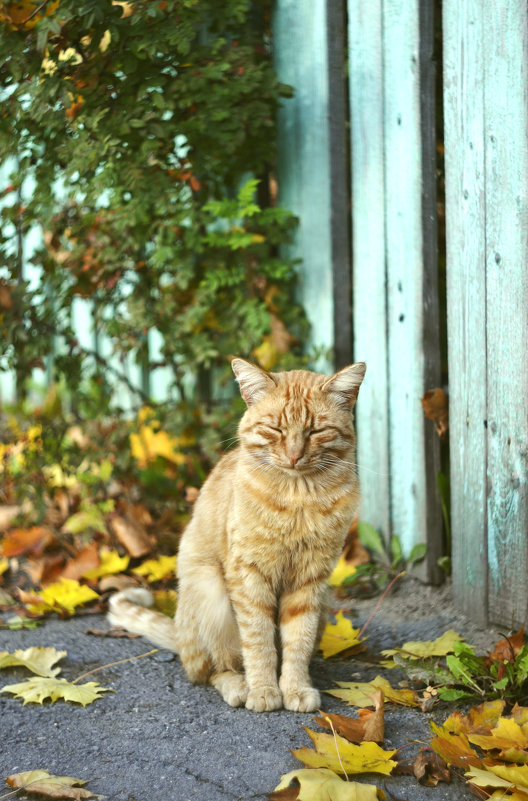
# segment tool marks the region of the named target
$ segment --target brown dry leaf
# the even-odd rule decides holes
[[[100,630],[92,628],[85,630],[84,634],[105,638],[128,638],[132,639],[140,637],[141,635],[129,632],[124,629],[118,629]]]
[[[413,767],[413,773],[420,783],[426,786],[436,786],[440,782],[451,783],[451,775],[446,763],[439,755],[429,750],[420,750],[415,760]]]
[[[99,562],[98,548],[96,543],[92,543],[80,551],[71,561],[70,559],[60,574],[63,577],[75,580],[79,580],[87,571],[98,568]]]
[[[23,788],[26,793],[43,795],[50,798],[71,799],[78,801],[85,799],[100,799],[104,796],[95,794],[80,787],[87,782],[70,777],[51,775],[48,770],[34,770],[7,776],[6,783],[10,786],[16,788]]]
[[[351,524],[346,538],[342,554],[346,561],[355,566],[370,563],[370,556],[367,550],[361,543],[359,539],[358,529],[359,515],[356,515]]]
[[[431,728],[436,735],[431,742],[431,747],[448,765],[452,765],[466,770],[471,767],[480,765],[481,759],[477,753],[470,745],[467,737],[464,733],[456,734],[452,734],[443,727],[437,725],[431,721]]]
[[[9,528],[12,522],[22,511],[22,507],[18,505],[0,505],[0,531],[4,531]]]
[[[110,590],[122,590],[132,586],[137,588],[137,582],[129,576],[122,574],[115,575],[111,575],[100,577],[98,584],[98,588],[100,592],[106,592]]]
[[[495,645],[493,650],[489,655],[486,661],[489,663],[493,661],[498,661],[502,662],[503,660],[514,661],[517,656],[525,644],[524,627],[523,625],[520,630],[510,636],[510,637],[499,640]]]
[[[332,726],[339,735],[354,743],[369,742],[383,743],[384,737],[384,692],[378,689],[372,696],[374,711],[363,708],[358,710],[358,718],[354,719],[347,716],[320,712],[321,717],[315,717],[316,722],[322,727],[332,731]]]
[[[47,584],[56,581],[62,573],[64,566],[64,556],[61,554],[56,554],[52,556],[42,556],[38,558],[29,556],[23,565],[24,572],[28,573],[34,586]]]
[[[20,528],[13,529],[6,534],[2,543],[2,554],[7,558],[24,555],[31,552],[39,554],[55,540],[53,532],[48,528],[41,526],[34,526],[27,529]]]
[[[471,708],[469,714],[465,717],[460,711],[456,710],[446,719],[443,725],[443,729],[455,734],[472,732],[476,734],[486,734],[496,725],[502,714],[505,705],[505,701],[497,699]],[[515,711],[515,707],[511,714],[513,715]]]
[[[434,421],[435,427],[439,437],[443,437],[449,429],[449,416],[448,399],[446,394],[442,388],[436,388],[426,392],[421,400],[422,406],[426,417]]]
[[[126,548],[128,552],[134,559],[145,555],[151,552],[152,546],[150,539],[144,525],[136,519],[130,516],[121,516],[117,515],[111,521],[111,526],[119,542]]]

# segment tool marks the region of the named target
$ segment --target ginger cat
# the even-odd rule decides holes
[[[330,377],[306,371],[269,373],[237,357],[231,363],[247,407],[238,428],[239,446],[222,457],[204,483],[191,520],[182,537],[178,556],[178,606],[174,623],[161,614],[149,609],[153,599],[146,589],[130,589],[115,594],[110,601],[109,621],[142,635],[165,648],[177,650],[190,681],[214,685],[228,704],[262,712],[282,708],[306,713],[320,707],[320,694],[312,685],[307,668],[325,625],[327,580],[341,552],[346,534],[360,502],[355,463],[355,436],[351,412],[367,367],[362,363],[352,364]]]

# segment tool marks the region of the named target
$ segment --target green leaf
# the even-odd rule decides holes
[[[392,558],[392,568],[396,570],[403,558],[403,553],[400,539],[397,535],[393,535],[390,542],[390,546]]]
[[[358,527],[358,534],[361,544],[378,554],[383,555],[385,554],[385,549],[383,541],[379,533],[371,524],[364,522],[359,522]]]
[[[408,561],[410,566],[415,564],[424,559],[427,553],[427,545],[423,543],[419,543],[414,546],[409,556]]]

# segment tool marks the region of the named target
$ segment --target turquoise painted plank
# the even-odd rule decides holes
[[[361,517],[379,529],[387,541],[391,530],[390,515],[388,373],[386,327],[385,194],[384,188],[382,4],[381,0],[348,0],[350,131],[352,171],[352,210],[354,358],[367,362],[367,374],[356,406],[356,421],[358,441],[357,458],[362,495]]]
[[[489,618],[494,622],[525,624],[528,607],[528,221],[528,8],[525,1],[490,3],[482,6],[484,65],[486,220],[486,271],[488,376],[487,389],[488,421],[487,433],[488,547],[489,573]]]
[[[293,86],[295,93],[293,98],[284,100],[278,118],[279,138],[278,161],[279,202],[298,216],[300,221],[291,255],[301,259],[299,296],[306,309],[311,325],[311,345],[328,348],[333,345],[333,317],[332,246],[330,226],[331,201],[330,168],[330,136],[328,120],[328,68],[326,10],[326,0],[314,0],[310,4],[297,0],[277,0],[274,17],[274,62],[280,81]],[[317,364],[318,369],[326,372],[332,369],[330,361],[321,357]]]
[[[486,465],[487,384],[486,335],[485,240],[486,205],[483,81],[483,64],[486,54],[483,47],[483,24],[480,0],[444,0],[444,109],[445,131],[447,286],[450,419],[451,509],[453,585],[456,604],[483,625],[487,622]]]
[[[421,306],[422,288],[421,281],[422,259],[421,224],[421,167],[418,156],[421,150],[420,129],[419,84],[417,66],[419,42],[418,11],[416,0],[388,0],[384,5],[384,119],[385,124],[387,288],[388,300],[387,316],[390,410],[389,436],[391,457],[391,510],[394,530],[401,538],[405,551],[425,538],[425,484],[420,475],[423,461],[423,412],[419,404],[422,396],[423,355],[421,350],[422,310]]]
[[[485,329],[486,311],[485,286],[485,203],[482,69],[484,53],[482,47],[482,22],[478,3],[471,0],[461,3],[449,0],[444,6],[444,83],[446,170],[446,196],[450,426],[452,533],[453,545],[453,580],[455,597],[459,606],[482,623],[487,621],[487,566],[485,498],[486,426],[487,422]]]

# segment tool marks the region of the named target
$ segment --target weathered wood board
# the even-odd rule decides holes
[[[454,591],[459,605],[475,619],[511,625],[527,622],[528,604],[528,69],[528,9],[525,2],[490,3],[474,0],[444,0],[444,51],[447,243],[451,477]]]
[[[421,81],[431,79],[431,48],[421,46],[423,37],[433,40],[432,14],[423,15],[424,3],[389,0],[382,2],[348,1],[349,26],[354,284],[354,337],[356,357],[368,361],[367,379],[358,402],[358,459],[363,495],[363,518],[382,529],[385,538],[398,533],[406,555],[420,542],[428,543],[428,557],[422,574],[433,581],[439,578],[437,561],[442,545],[442,524],[436,474],[439,469],[439,444],[432,426],[424,417],[420,401],[425,392],[440,382],[436,280],[436,242],[425,241],[424,232],[435,238],[435,226],[424,225],[424,192],[434,198],[434,150],[421,148],[424,136],[433,137],[431,114],[425,114]],[[429,201],[427,215],[435,217],[435,210]]]
[[[331,187],[328,64],[326,0],[314,0],[309,4],[294,0],[277,0],[273,23],[274,63],[280,81],[293,87],[295,96],[284,101],[278,117],[278,166],[279,202],[298,216],[299,224],[292,254],[303,261],[300,271],[299,294],[311,323],[311,346],[331,348],[333,343],[333,296],[331,210]],[[316,366],[323,371],[332,370],[330,360],[320,358]]]

